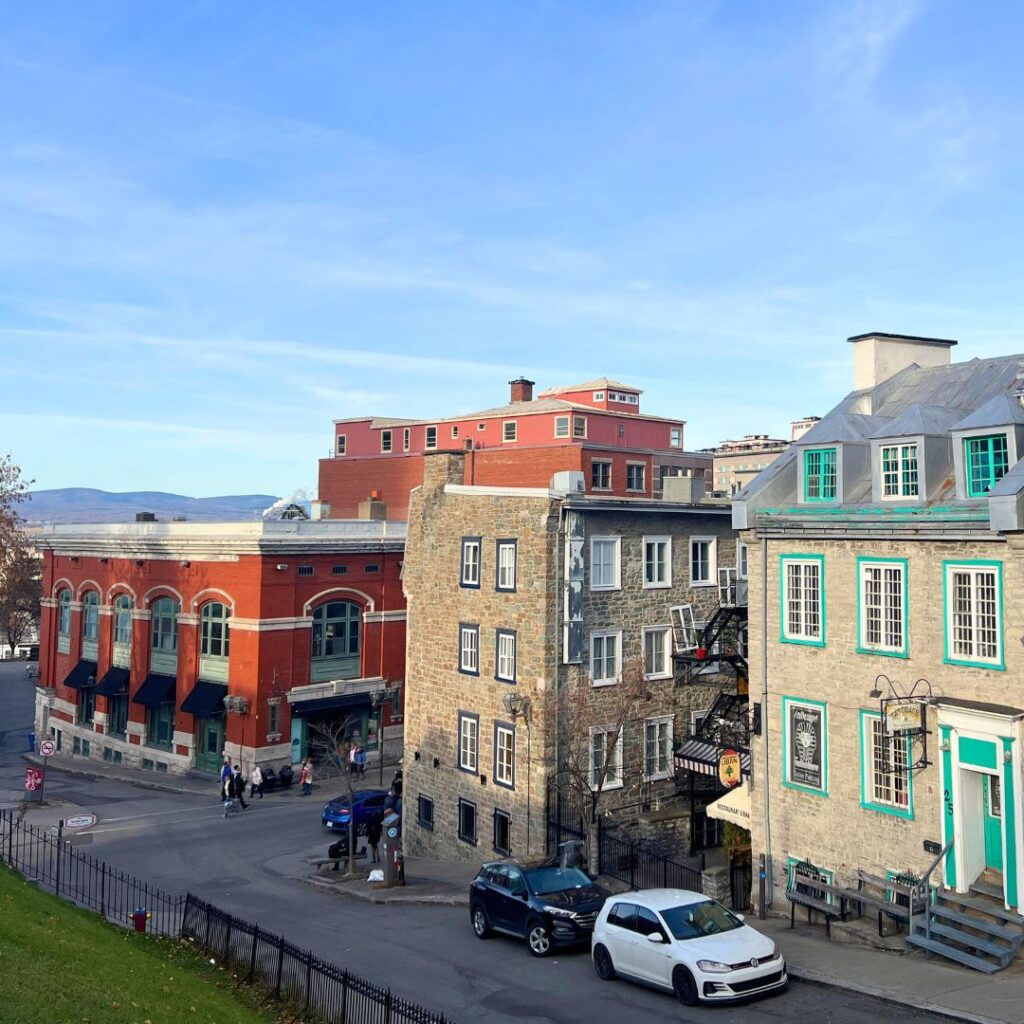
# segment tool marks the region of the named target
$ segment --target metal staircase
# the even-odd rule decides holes
[[[925,918],[915,920],[912,932],[905,938],[908,946],[942,956],[968,967],[990,974],[1004,969],[1016,958],[1024,940],[1024,917],[1003,908],[1002,902],[978,893],[964,895],[936,889]]]

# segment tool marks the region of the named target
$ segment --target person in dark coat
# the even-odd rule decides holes
[[[243,810],[246,810],[248,806],[244,799],[244,793],[246,784],[239,765],[235,765],[231,778],[231,795],[238,800]]]
[[[382,820],[380,814],[374,814],[368,824],[367,829],[367,842],[371,851],[373,863],[379,863],[380,859],[378,847],[382,836]]]

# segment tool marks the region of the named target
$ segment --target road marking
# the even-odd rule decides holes
[[[223,817],[223,810],[218,807],[205,812],[188,811],[184,809],[108,819],[104,819],[103,826],[125,822],[137,822],[137,824],[120,825],[114,828],[104,827],[94,828],[90,830],[93,835],[112,832],[132,831],[164,825],[191,822],[205,821],[211,818]],[[166,817],[161,821],[142,821],[146,819],[169,814],[184,814],[184,817],[171,818]],[[279,811],[287,808],[285,804],[280,806],[263,808],[263,814],[273,811]]]

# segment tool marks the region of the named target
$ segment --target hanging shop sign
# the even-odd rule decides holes
[[[741,783],[741,755],[736,749],[728,748],[721,753],[719,760],[718,772],[721,783],[726,786],[732,788]]]
[[[787,706],[788,721],[787,726],[789,783],[821,791],[825,789],[823,763],[824,735],[824,722],[823,707],[795,702],[789,702]]]
[[[884,731],[891,735],[911,735],[923,733],[925,726],[925,705],[920,699],[906,697],[890,697],[881,700]]]

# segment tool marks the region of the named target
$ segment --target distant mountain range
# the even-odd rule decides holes
[[[27,522],[36,524],[133,522],[137,512],[153,512],[159,521],[170,521],[178,516],[190,521],[234,521],[255,519],[278,500],[276,496],[261,494],[233,495],[203,498],[196,498],[164,492],[142,491],[117,493],[88,488],[59,488],[32,492],[30,500],[21,504],[17,510]]]

